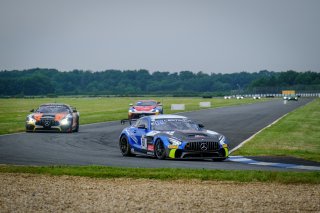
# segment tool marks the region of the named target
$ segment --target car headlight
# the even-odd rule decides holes
[[[181,145],[182,142],[178,140],[173,138],[169,138],[169,142],[173,145],[177,145],[177,146]]]
[[[154,112],[157,116],[158,115],[160,111],[158,111],[160,110],[155,108],[150,112]]]
[[[65,118],[60,121],[60,124],[63,125],[69,125],[72,118],[72,115],[67,115]]]
[[[69,120],[66,118],[65,118],[61,120],[60,123],[62,125],[68,125],[69,124]]]
[[[221,135],[219,138],[220,145],[221,143],[222,145],[225,144],[226,139],[225,136]]]
[[[30,124],[35,125],[36,121],[32,116],[27,116],[26,120],[27,124]]]
[[[128,112],[131,113],[135,112],[135,110],[136,109],[132,108],[131,109],[130,108]]]

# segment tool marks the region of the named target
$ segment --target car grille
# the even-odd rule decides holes
[[[219,144],[218,142],[206,141],[200,141],[198,142],[189,142],[186,144],[184,149],[187,151],[204,151],[202,152],[211,151],[215,151],[219,150]]]
[[[50,127],[55,125],[55,121],[52,119],[41,119],[40,124],[41,125],[44,127]]]

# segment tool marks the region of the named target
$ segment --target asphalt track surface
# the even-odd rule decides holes
[[[203,169],[244,170],[287,170],[287,169],[265,166],[251,165],[235,162],[228,161],[220,162],[214,162],[210,160],[159,160],[151,158],[139,156],[135,157],[123,157],[120,152],[118,144],[118,138],[121,131],[125,126],[120,124],[120,121],[81,125],[79,133],[66,134],[68,133],[20,133],[0,136],[0,164],[31,165],[100,165],[122,167],[149,168],[182,168]],[[313,99],[302,98],[298,101],[290,101],[285,104],[282,100],[277,99],[267,102],[238,106],[204,110],[182,113],[181,114],[200,122],[205,125],[205,128],[219,132],[225,135],[229,140],[231,149],[258,131],[287,113],[310,102]],[[288,169],[288,171],[295,171],[295,169]]]

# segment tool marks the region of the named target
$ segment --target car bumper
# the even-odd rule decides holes
[[[161,114],[158,112],[133,112],[128,114],[128,119],[138,119],[145,116],[156,115]]]
[[[220,148],[219,150],[209,151],[204,151],[206,152],[200,151],[189,151],[182,149],[171,149],[167,148],[167,150],[168,156],[166,157],[177,159],[219,159],[227,158],[229,154],[229,152],[228,148]]]
[[[72,131],[70,127],[71,126],[52,126],[48,128],[49,127],[45,127],[38,125],[34,125],[26,124],[26,131],[29,132],[70,132]]]

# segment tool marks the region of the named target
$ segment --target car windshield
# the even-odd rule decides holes
[[[173,119],[167,118],[169,119],[157,119],[153,122],[151,124],[153,130],[162,131],[166,131],[183,130],[199,130],[199,126],[197,124],[190,120],[184,119]]]
[[[136,106],[156,106],[156,102],[154,101],[138,101],[136,104]]]
[[[69,111],[68,107],[67,107],[63,105],[43,105],[39,107],[36,111],[38,113],[69,113]]]

